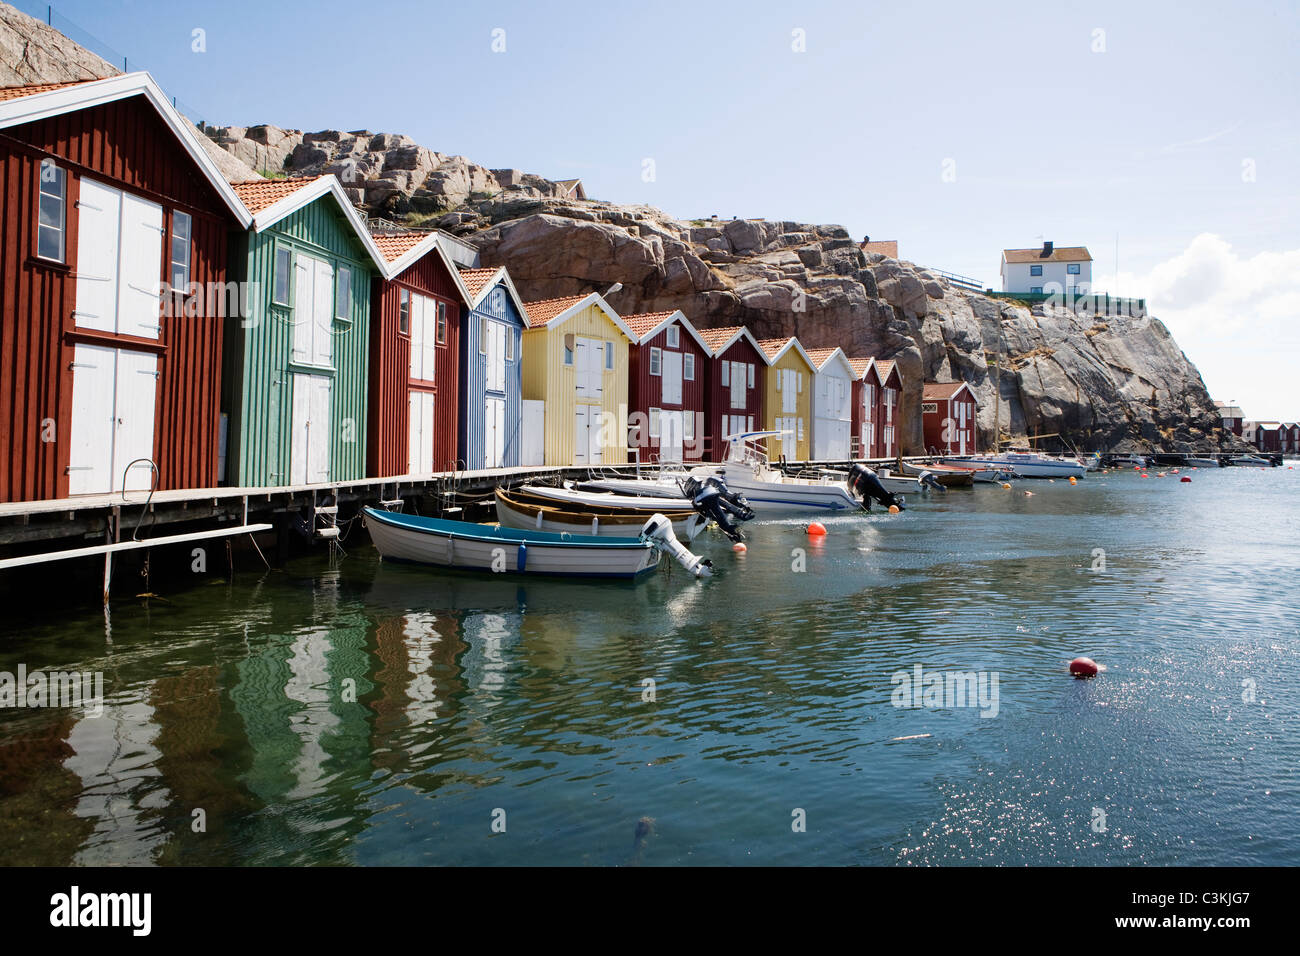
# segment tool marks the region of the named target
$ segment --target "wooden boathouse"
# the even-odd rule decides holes
[[[705,445],[705,413],[711,350],[690,321],[680,310],[628,315],[622,317],[635,336],[629,347],[629,447],[636,462],[700,462]]]

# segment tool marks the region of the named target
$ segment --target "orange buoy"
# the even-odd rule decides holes
[[[1003,482],[1001,486],[1003,490],[1010,490],[1012,486],[1010,483]]]
[[[732,550],[736,553],[742,554],[747,552],[747,545],[742,542],[737,542],[733,544]]]
[[[888,512],[889,514],[894,515],[899,514],[901,509],[896,505],[890,505]]]
[[[1191,478],[1187,476],[1183,476],[1179,479],[1181,483],[1191,483]]]
[[[807,529],[807,533],[812,536],[824,536],[827,532],[825,527],[820,522],[813,522],[808,525]]]
[[[1069,671],[1075,678],[1090,678],[1098,675],[1100,668],[1091,658],[1081,656],[1074,659],[1069,662]]]
[[[1069,481],[1070,485],[1077,485],[1077,476],[1070,476]]]

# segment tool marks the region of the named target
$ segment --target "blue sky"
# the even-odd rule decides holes
[[[356,129],[404,133],[435,150],[557,178],[582,177],[590,196],[621,202],[647,202],[681,218],[751,216],[845,225],[856,238],[898,239],[903,258],[977,278],[996,289],[999,251],[1042,241],[1090,247],[1096,288],[1148,298],[1220,399],[1238,399],[1254,418],[1300,418],[1300,400],[1287,381],[1300,359],[1300,72],[1300,6],[1295,3],[1004,3],[678,2],[384,3],[174,2],[63,0],[54,9],[143,67],[201,118],[219,124]],[[191,50],[195,28],[206,31],[206,53]],[[505,52],[493,52],[493,30],[504,30]],[[644,160],[654,160],[655,181],[642,180]],[[45,6],[18,0],[21,8],[43,17]]]

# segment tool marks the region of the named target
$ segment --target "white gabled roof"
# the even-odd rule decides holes
[[[689,320],[685,314],[678,309],[669,314],[658,324],[638,338],[633,339],[639,344],[644,344],[673,322],[678,322],[699,345],[707,357],[713,353],[694,325]]]
[[[102,79],[75,83],[0,101],[0,129],[85,109],[143,94],[244,228],[249,226],[252,216],[240,200],[198,138],[200,134],[176,109],[148,72],[134,72]]]
[[[483,282],[476,294],[472,293],[469,305],[471,310],[478,308],[494,288],[499,284],[503,285],[508,295],[513,301],[521,319],[522,324],[525,329],[529,327],[529,319],[525,304],[513,283],[507,268],[503,265],[496,268],[492,275]]]
[[[554,329],[587,308],[593,305],[606,314],[610,319],[629,340],[635,342],[636,336],[620,316],[599,293],[592,292],[584,296],[567,297],[573,301],[566,301],[561,308],[539,325],[533,318],[529,318],[529,329],[539,328]],[[547,302],[559,302],[563,300],[539,300],[531,304],[544,307]]]
[[[853,380],[857,378],[857,374],[842,347],[835,347],[823,360],[819,365],[814,363],[814,367],[817,372],[823,372],[832,361],[838,361],[846,372],[849,379]]]
[[[795,336],[790,336],[785,342],[771,357],[768,365],[775,365],[782,357],[792,347],[797,350],[809,367],[815,371],[818,367]],[[765,350],[760,348],[760,352]]]
[[[344,216],[371,258],[381,276],[390,279],[397,273],[390,271],[389,265],[357,211],[348,199],[338,179],[332,174],[319,176],[253,215],[251,225],[254,232],[260,233],[294,212],[327,195],[332,195],[343,212]]]
[[[386,280],[392,280],[431,252],[435,252],[451,276],[463,302],[470,304],[471,296],[463,281],[455,262],[451,260],[439,234],[435,231],[427,234],[416,243],[396,257],[390,260],[385,257],[385,269],[383,275]],[[377,248],[384,243],[371,236]],[[379,249],[381,256],[384,250]]]
[[[738,341],[743,338],[747,339],[761,359],[765,366],[770,366],[771,362],[766,351],[747,326],[741,325],[726,340],[721,342],[718,347],[710,351],[711,357],[716,359],[725,351],[730,348]]]

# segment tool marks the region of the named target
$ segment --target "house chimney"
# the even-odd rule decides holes
[[[1053,251],[1053,242],[1049,241],[1044,241],[1043,248],[1040,257],[1047,258],[1051,256]]]

